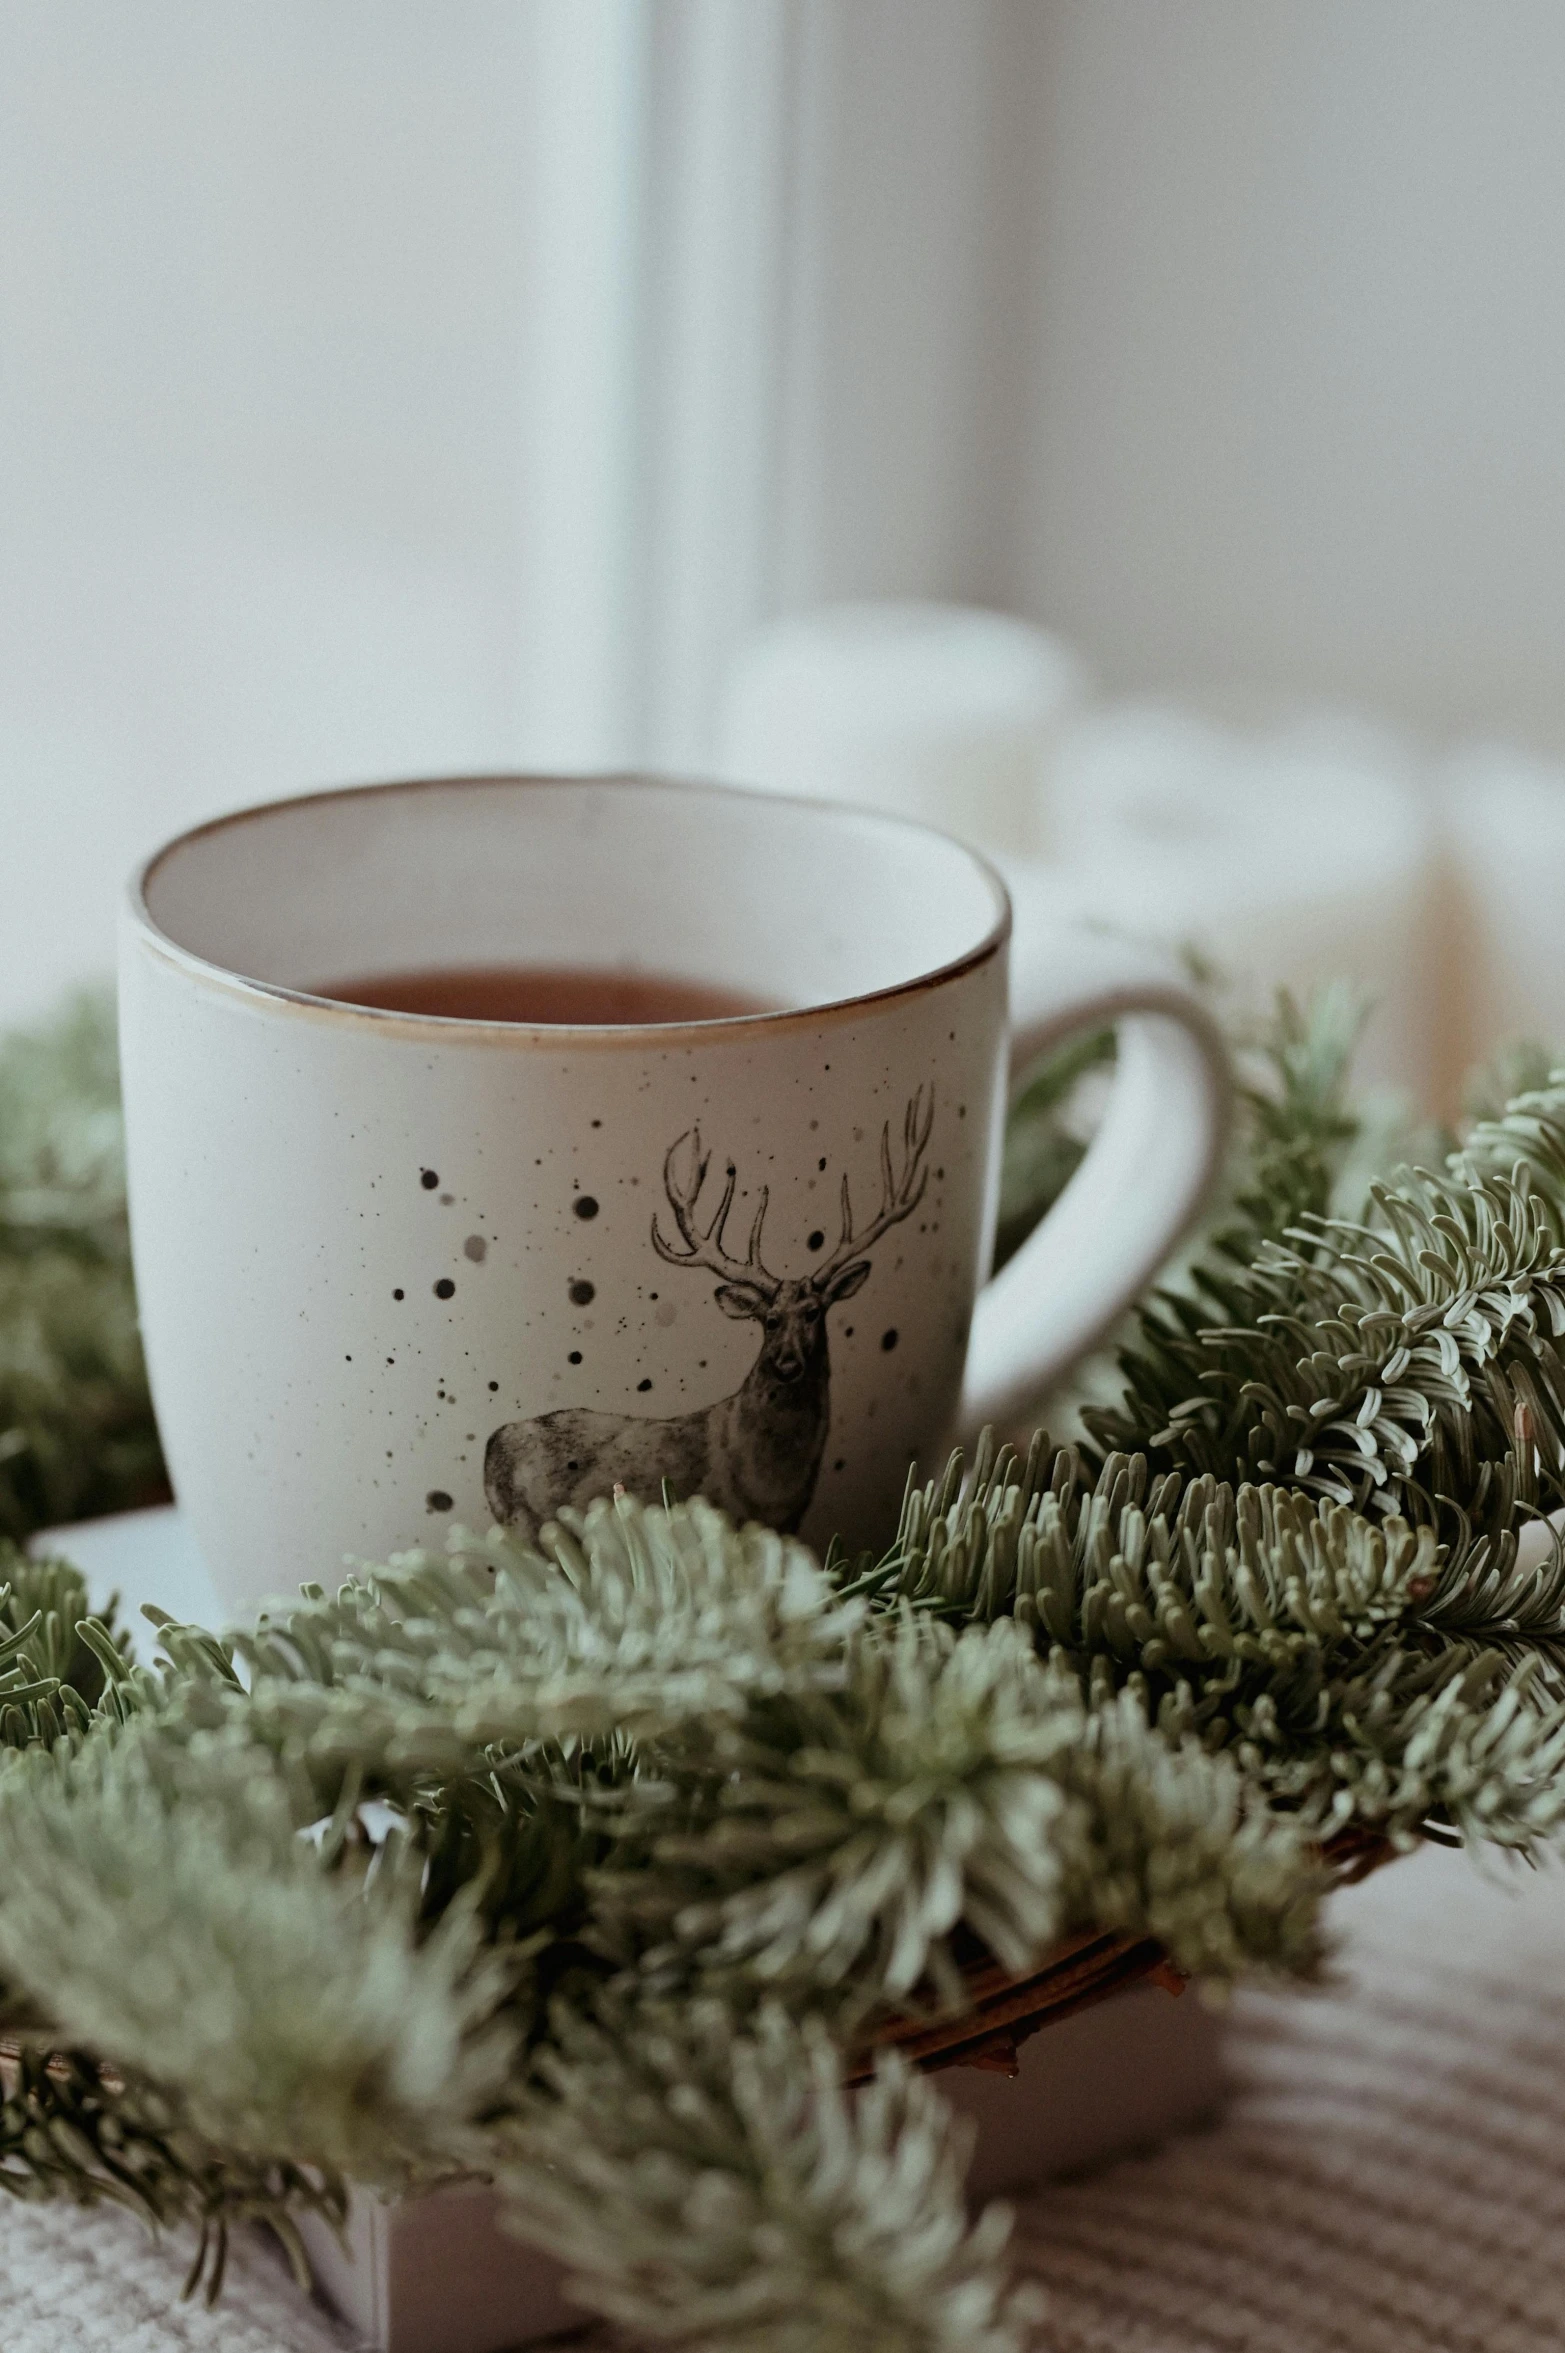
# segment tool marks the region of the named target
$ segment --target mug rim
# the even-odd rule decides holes
[[[126,916],[153,950],[198,978],[240,996],[254,997],[312,1018],[375,1024],[383,1034],[495,1043],[624,1042],[775,1029],[902,1000],[938,988],[977,968],[1004,950],[1013,932],[1012,898],[998,870],[981,851],[942,828],[873,807],[652,770],[567,771],[502,770],[446,773],[334,786],[251,804],[202,821],[169,838],[133,869],[126,890]],[[841,817],[939,841],[964,857],[987,885],[995,903],[993,919],[980,941],[962,954],[900,982],[814,1003],[689,1020],[637,1023],[534,1023],[493,1020],[365,1006],[248,975],[189,949],[164,929],[153,915],[146,895],[164,861],[191,844],[283,812],[340,801],[446,789],[517,785],[670,790],[686,794],[777,803],[832,821]]]

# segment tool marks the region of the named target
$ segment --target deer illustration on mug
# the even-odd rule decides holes
[[[842,1179],[840,1237],[828,1257],[808,1274],[795,1277],[771,1273],[760,1254],[769,1190],[761,1188],[744,1259],[731,1257],[724,1237],[738,1182],[735,1164],[727,1163],[725,1188],[709,1224],[698,1224],[698,1206],[710,1164],[697,1127],[676,1140],[664,1159],[664,1183],[676,1238],[666,1239],[654,1215],[650,1238],[661,1259],[674,1266],[716,1275],[715,1301],[727,1316],[761,1324],[761,1347],[741,1387],[704,1409],[665,1419],[569,1407],[504,1425],[489,1438],[485,1457],[485,1491],[496,1520],[531,1535],[565,1503],[582,1504],[618,1484],[641,1496],[656,1495],[665,1480],[681,1495],[700,1493],[741,1521],[755,1519],[787,1532],[796,1529],[814,1494],[830,1421],[828,1312],[859,1291],[872,1273],[868,1254],[888,1231],[916,1211],[929,1181],[925,1157],[933,1120],[933,1094],[920,1089],[905,1108],[900,1172],[894,1165],[888,1122],[881,1135],[881,1207],[863,1232],[855,1232],[848,1177]]]

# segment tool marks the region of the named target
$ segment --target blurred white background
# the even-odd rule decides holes
[[[738,766],[732,688],[761,624],[839,599],[935,597],[1002,608],[1065,638],[1109,702],[1039,758],[1078,849],[1129,724],[1143,769],[1177,771],[1124,698],[1173,702],[1187,769],[1192,711],[1350,709],[1378,726],[1351,753],[1423,813],[1493,802],[1485,901],[1460,917],[1474,959],[1462,1052],[1498,1024],[1565,1022],[1565,949],[1502,970],[1508,879],[1565,791],[1565,436],[1565,11],[1545,0],[764,0],[274,0],[263,10],[180,0],[2,0],[0,20],[0,1019],[110,961],[114,899],[131,860],[181,823],[240,800],[359,776],[501,764]],[[1390,867],[1327,790],[1267,752],[1256,789],[1349,895],[1361,855],[1380,897],[1315,937],[1359,939],[1379,903],[1394,943],[1447,925],[1431,837]],[[1565,886],[1565,826],[1527,882],[1544,928]],[[1384,1057],[1413,1086],[1447,1085],[1430,1039]],[[1209,766],[1242,795],[1249,756],[1216,736]]]
[[[1175,689],[1253,679],[1372,703],[1429,735],[1500,725],[1565,740],[1565,271],[1564,12],[1550,0],[1269,0],[1262,8],[1219,0],[1089,0],[1038,12],[1042,41],[1032,92],[1039,175],[1033,200],[1035,331],[1025,434],[1027,477],[1017,583],[1022,602],[1084,640],[1115,683]]]

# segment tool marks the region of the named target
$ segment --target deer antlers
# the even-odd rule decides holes
[[[699,1127],[676,1140],[664,1159],[664,1184],[683,1250],[664,1240],[655,1214],[650,1238],[662,1259],[678,1266],[702,1267],[727,1280],[744,1282],[773,1299],[782,1281],[764,1268],[760,1256],[760,1239],[768,1202],[768,1188],[762,1187],[750,1234],[746,1259],[741,1262],[728,1254],[724,1245],[724,1231],[736,1188],[735,1163],[727,1163],[725,1189],[715,1216],[703,1234],[695,1225],[696,1205],[707,1174],[710,1157],[702,1151]],[[682,1184],[676,1172],[676,1157],[687,1138],[692,1144],[688,1179]]]
[[[727,1163],[725,1187],[715,1215],[704,1231],[696,1225],[697,1206],[711,1159],[702,1149],[699,1127],[678,1138],[665,1157],[664,1184],[682,1248],[664,1239],[655,1214],[650,1237],[661,1258],[673,1265],[704,1268],[726,1281],[744,1282],[773,1300],[783,1281],[764,1267],[760,1255],[761,1235],[768,1204],[768,1188],[761,1188],[744,1261],[727,1252],[724,1235],[737,1184],[735,1163]],[[924,1196],[929,1172],[922,1162],[932,1129],[934,1098],[920,1087],[905,1109],[901,1176],[894,1172],[888,1121],[881,1136],[882,1201],[879,1211],[860,1235],[854,1232],[848,1177],[844,1174],[841,1191],[841,1236],[830,1257],[808,1278],[816,1289],[826,1289],[848,1263],[871,1249],[887,1230],[912,1214]],[[675,1164],[685,1143],[691,1146],[688,1171],[682,1180]]]
[[[814,1286],[824,1289],[849,1261],[871,1249],[887,1230],[910,1215],[922,1199],[928,1180],[928,1167],[921,1165],[932,1127],[934,1104],[933,1089],[927,1096],[921,1087],[909,1102],[904,1115],[903,1161],[900,1179],[894,1176],[888,1121],[883,1127],[881,1142],[882,1206],[861,1235],[854,1232],[848,1176],[843,1176],[841,1192],[841,1236],[830,1257],[813,1273]]]

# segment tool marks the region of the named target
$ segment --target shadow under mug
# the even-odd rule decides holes
[[[1117,938],[1065,929],[1029,942],[1008,1009],[1009,901],[986,861],[948,837],[879,814],[668,779],[491,777],[422,780],[287,800],[217,821],[173,841],[134,880],[122,930],[121,1015],[133,1250],[153,1395],[176,1489],[219,1591],[238,1605],[497,1517],[522,1529],[610,1487],[704,1493],[737,1516],[862,1544],[890,1536],[907,1471],[989,1420],[1011,1430],[1147,1281],[1203,1198],[1220,1157],[1229,1097],[1223,1046],[1199,1000],[1160,956]],[[627,971],[721,988],[770,1011],[646,1026],[506,1024],[355,1007],[320,994],[333,976],[504,966]],[[1081,1167],[1041,1228],[989,1283],[1009,1074],[1076,1029],[1118,1023],[1119,1059],[1107,1115]]]

